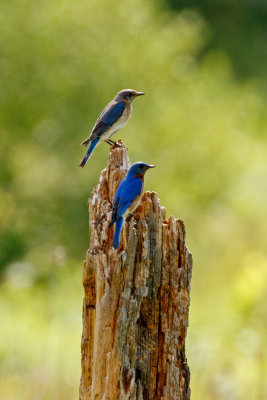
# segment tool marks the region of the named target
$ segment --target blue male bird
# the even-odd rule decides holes
[[[128,172],[126,177],[122,180],[116,192],[113,204],[112,213],[112,218],[109,227],[112,227],[115,222],[116,222],[114,235],[113,240],[113,248],[118,249],[119,245],[120,233],[125,219],[127,215],[133,213],[138,206],[141,200],[143,192],[144,184],[144,175],[147,170],[156,166],[152,165],[149,165],[143,162],[135,162],[130,168]]]
[[[112,135],[123,127],[128,121],[131,115],[132,109],[132,101],[138,96],[145,94],[131,89],[126,89],[120,91],[115,97],[106,107],[102,112],[96,122],[92,130],[91,134],[82,144],[86,146],[91,142],[89,147],[85,155],[80,164],[81,167],[84,167],[91,155],[96,146],[98,146],[101,142],[105,141],[111,145],[117,144],[110,139]]]

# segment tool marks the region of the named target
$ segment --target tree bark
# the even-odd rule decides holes
[[[113,228],[108,228],[111,217],[112,203],[118,185],[127,172],[129,165],[127,149],[123,146],[119,148],[111,148],[108,166],[102,171],[98,186],[93,189],[89,199],[89,220],[90,242],[83,271],[84,299],[83,308],[82,359],[82,370],[80,386],[80,400],[190,400],[190,373],[185,354],[185,341],[188,324],[192,267],[192,257],[185,245],[185,228],[183,222],[172,217],[166,219],[165,210],[160,204],[155,192],[145,192],[142,201],[135,214],[126,221],[122,230],[119,250],[114,250],[112,246]]]

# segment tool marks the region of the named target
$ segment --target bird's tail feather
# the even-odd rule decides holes
[[[115,230],[115,231],[113,239],[113,247],[116,249],[118,249],[119,245],[120,235],[123,223],[123,217],[121,217],[116,221]]]
[[[90,157],[98,142],[99,142],[99,138],[94,138],[96,139],[92,140],[90,145],[85,155],[80,164],[81,167],[84,167],[86,163]]]

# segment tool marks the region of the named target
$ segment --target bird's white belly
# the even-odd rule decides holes
[[[109,132],[109,137],[117,131],[124,127],[126,125],[127,121],[126,119],[125,121],[121,121],[117,122],[112,126],[108,132]]]

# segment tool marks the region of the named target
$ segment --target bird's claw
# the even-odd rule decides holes
[[[122,147],[123,145],[122,144],[118,142],[114,142],[113,146],[116,147]]]

